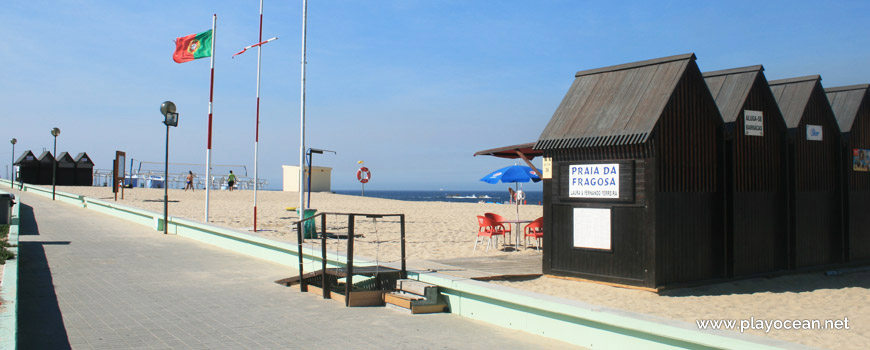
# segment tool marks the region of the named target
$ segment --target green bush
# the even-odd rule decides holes
[[[8,241],[9,225],[0,225],[0,265],[5,264],[5,260],[11,259],[15,257],[14,253],[6,249],[6,247],[12,246]]]

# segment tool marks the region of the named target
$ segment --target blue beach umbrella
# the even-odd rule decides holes
[[[507,183],[514,183],[516,187],[520,183],[532,182],[538,182],[542,180],[535,172],[535,170],[527,166],[513,165],[499,169],[491,173],[480,179],[480,181],[492,184],[497,184],[498,182]],[[515,201],[516,216],[517,220],[516,224],[517,230],[519,230],[519,214],[518,207],[520,198]],[[518,249],[519,231],[517,231],[515,236],[516,243],[514,249]]]
[[[527,166],[513,165],[499,169],[491,173],[480,179],[480,181],[486,182],[492,184],[497,184],[499,181],[503,183],[523,183],[532,181],[537,182],[541,181],[533,169]]]

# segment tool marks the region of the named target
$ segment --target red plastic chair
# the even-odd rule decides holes
[[[512,234],[512,223],[504,222],[508,220],[497,214],[491,213],[486,213],[483,215],[493,220],[497,224],[501,225],[505,232],[507,238],[507,242],[509,242]]]
[[[535,239],[535,247],[539,250],[542,244],[543,230],[543,217],[541,217],[525,226],[525,233],[524,235],[526,247],[530,246],[527,239],[531,237]]]
[[[481,237],[485,237],[489,238],[487,245],[486,252],[488,252],[494,236],[496,240],[495,246],[497,246],[497,236],[504,236],[504,227],[501,225],[496,223],[491,219],[485,216],[477,216],[479,225],[479,230],[476,238],[474,247],[472,251],[476,251],[476,247]]]

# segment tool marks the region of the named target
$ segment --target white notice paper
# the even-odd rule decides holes
[[[574,247],[579,248],[587,248],[611,250],[611,209],[607,208],[574,208],[573,219]]]

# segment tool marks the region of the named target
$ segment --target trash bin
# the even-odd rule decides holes
[[[14,194],[0,193],[0,225],[6,225],[11,224],[12,214],[12,207],[14,204]]]
[[[316,222],[315,224],[316,219],[312,219],[304,222],[303,225],[303,238],[317,238],[316,227]],[[310,218],[316,214],[317,210],[309,208],[305,210],[305,214],[303,218]],[[297,208],[297,214],[299,214],[299,208]]]

